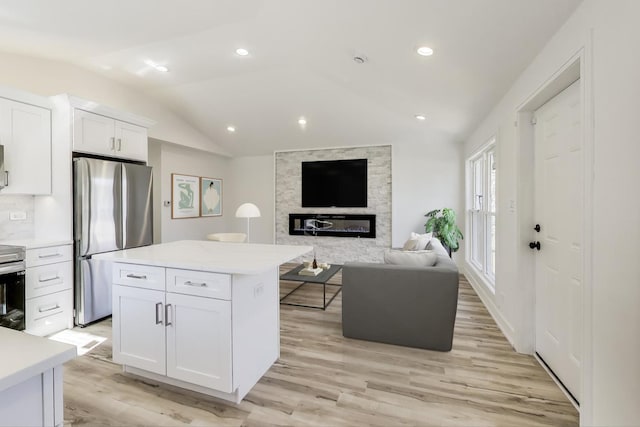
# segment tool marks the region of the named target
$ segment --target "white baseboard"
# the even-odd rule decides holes
[[[512,325],[509,323],[495,303],[493,297],[483,279],[479,277],[467,263],[463,260],[462,267],[463,273],[478,296],[498,326],[513,348],[518,351],[516,343],[516,332]]]

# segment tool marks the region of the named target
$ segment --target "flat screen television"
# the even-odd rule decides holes
[[[367,207],[367,159],[351,159],[343,160],[302,162],[302,207]]]

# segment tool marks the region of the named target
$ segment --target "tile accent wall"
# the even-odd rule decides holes
[[[391,244],[391,146],[371,146],[350,148],[281,152],[275,153],[276,187],[275,211],[276,233],[276,244],[308,245],[315,247],[317,262],[342,263],[349,261],[382,262],[384,249],[389,248]],[[368,208],[301,208],[301,161],[357,159],[368,158]],[[288,232],[289,213],[325,213],[334,214],[347,213],[376,214],[376,239],[321,236],[291,236]]]
[[[34,237],[34,196],[26,196],[0,195],[0,240],[28,239]],[[26,220],[10,220],[10,212],[26,212]]]

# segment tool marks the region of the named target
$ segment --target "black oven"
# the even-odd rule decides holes
[[[25,275],[24,248],[11,246],[6,246],[0,245],[0,326],[18,330],[25,330]]]

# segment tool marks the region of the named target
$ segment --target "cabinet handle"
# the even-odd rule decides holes
[[[196,283],[191,281],[188,281],[184,282],[184,285],[191,286],[205,287],[208,285],[204,282],[200,283]]]
[[[136,275],[131,273],[126,275],[127,278],[137,279],[146,280],[147,278],[147,276],[145,275]]]
[[[173,324],[171,319],[172,315],[172,309],[170,314],[171,304],[167,304],[165,307],[165,326],[170,326]],[[170,315],[171,313],[171,317]]]
[[[41,255],[37,256],[41,259],[45,259],[57,257],[62,256],[62,254],[58,253],[51,253],[53,254]]]
[[[117,141],[118,143],[118,147],[117,151],[121,151],[122,145],[122,139],[120,138],[119,137]]]
[[[39,282],[44,283],[44,282],[48,282],[56,280],[59,280],[60,278],[57,274],[56,276],[44,279],[39,278]]]
[[[163,303],[159,302],[157,304],[156,302],[155,318],[156,316],[155,323],[156,325],[161,324],[162,324],[162,319],[160,318],[162,310],[162,304]]]
[[[40,308],[38,309],[40,313],[51,311],[61,308],[60,307],[57,303],[47,308],[38,307]]]
[[[116,138],[112,136],[113,137],[109,138],[109,149],[111,150],[115,150],[116,148]]]

